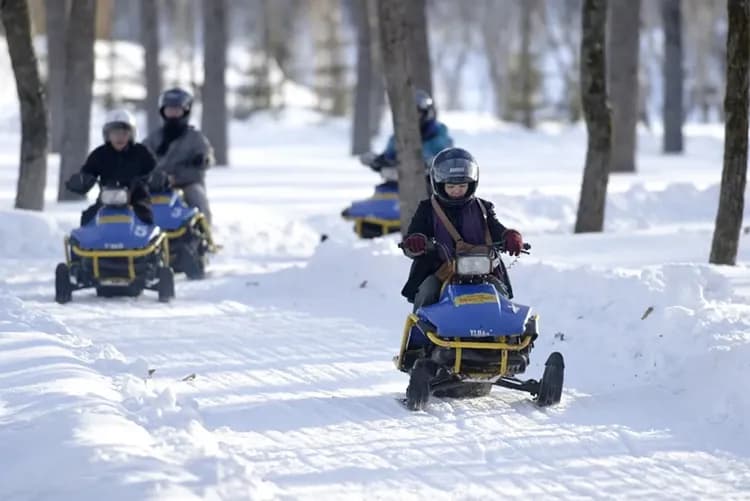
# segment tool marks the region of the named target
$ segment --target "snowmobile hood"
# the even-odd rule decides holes
[[[385,183],[375,187],[375,192],[370,198],[353,202],[345,211],[347,218],[373,218],[381,220],[394,221],[399,221],[400,216],[397,186],[392,183]]]
[[[443,292],[438,303],[420,308],[416,315],[435,326],[440,337],[463,338],[514,335],[523,334],[532,308],[514,303],[499,295],[491,284],[463,285],[448,285]]]
[[[199,211],[197,208],[188,207],[178,193],[171,190],[160,193],[153,193],[151,197],[153,214],[155,223],[161,228],[166,231],[174,231],[186,225]]]
[[[79,248],[87,250],[102,250],[139,249],[147,247],[151,241],[159,235],[161,230],[158,226],[146,224],[136,217],[132,209],[104,207],[90,223],[72,231],[71,236]]]

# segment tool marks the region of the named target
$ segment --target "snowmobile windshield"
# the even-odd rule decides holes
[[[102,204],[110,206],[122,206],[127,205],[128,201],[128,190],[124,188],[103,188],[100,196]]]

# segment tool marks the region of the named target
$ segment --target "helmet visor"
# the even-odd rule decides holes
[[[478,181],[478,165],[473,161],[463,158],[454,158],[452,159],[442,160],[439,164],[434,166],[432,172],[433,179],[435,183],[443,183],[458,184],[474,182]]]
[[[173,107],[185,109],[189,108],[191,99],[187,92],[176,90],[165,91],[160,97],[159,104],[159,108]]]

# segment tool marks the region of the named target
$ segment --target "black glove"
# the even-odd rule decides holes
[[[375,157],[370,165],[372,169],[379,172],[382,168],[387,167],[392,167],[396,165],[395,160],[390,159],[383,154],[380,154]]]
[[[363,165],[370,167],[373,161],[377,156],[378,155],[373,152],[367,152],[360,155],[359,158],[360,163]]]
[[[96,182],[97,177],[86,173],[76,173],[65,183],[65,188],[74,193],[81,194],[85,194],[93,187]]]
[[[204,167],[206,163],[206,159],[205,157],[202,153],[198,153],[200,154],[196,154],[191,160],[189,164],[197,167]]]
[[[164,191],[169,188],[169,182],[167,173],[161,169],[152,171],[148,179],[148,185],[149,191],[153,192],[157,192]]]

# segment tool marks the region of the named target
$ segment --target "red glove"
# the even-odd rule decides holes
[[[511,229],[505,230],[504,236],[505,250],[509,255],[514,256],[519,256],[523,248],[523,240],[521,235],[518,231]]]
[[[416,233],[407,236],[402,243],[401,246],[409,257],[415,257],[424,254],[426,247],[427,243],[427,239],[426,235],[420,233]]]

